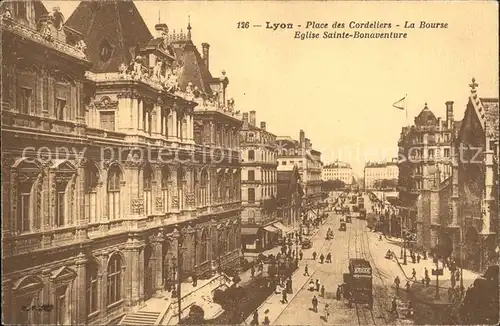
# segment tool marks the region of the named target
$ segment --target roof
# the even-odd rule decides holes
[[[87,47],[86,53],[88,58],[93,64],[92,72],[118,72],[119,66],[123,63],[128,64],[141,47],[147,44],[153,37],[135,5],[132,1],[82,1],[68,19],[66,25],[82,34]],[[107,60],[103,60],[101,53],[107,48],[111,56]]]
[[[198,87],[202,91],[207,94],[213,94],[209,84],[214,80],[211,74],[198,50],[191,40],[184,41],[179,41],[174,48],[174,52],[178,61],[183,65],[183,69],[182,74],[179,79],[179,85],[181,89],[185,89],[189,82]]]
[[[350,265],[352,265],[356,267],[360,267],[371,268],[371,266],[369,262],[367,260],[358,258],[351,258],[349,261]]]
[[[428,108],[427,103],[426,103],[424,107],[417,117],[415,119],[415,125],[429,125],[429,124],[433,125],[437,124],[437,119],[433,112]]]

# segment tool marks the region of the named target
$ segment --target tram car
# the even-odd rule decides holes
[[[350,258],[348,267],[349,273],[344,273],[344,287],[345,285],[344,296],[348,301],[350,308],[354,302],[354,304],[367,304],[371,310],[373,306],[372,271],[372,267],[368,261],[364,259],[354,258]]]
[[[346,223],[343,221],[341,221],[340,224],[339,231],[346,231]]]

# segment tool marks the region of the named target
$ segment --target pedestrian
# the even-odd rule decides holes
[[[325,288],[323,284],[321,287],[320,294],[320,295],[323,299],[325,296]]]
[[[303,253],[301,249],[299,252],[299,259],[302,260],[303,258]]]
[[[425,266],[424,271],[424,275],[425,279],[429,278],[429,276],[427,268]]]
[[[316,286],[316,291],[320,291],[320,287],[321,285],[319,279],[316,279],[316,284],[315,282]]]
[[[309,291],[314,291],[316,287],[314,281],[311,279],[309,283]]]
[[[193,287],[196,287],[197,285],[197,277],[196,273],[193,273],[192,278],[192,280],[193,284],[192,282]]]
[[[396,316],[396,318],[399,318],[397,308],[397,304],[395,296],[392,301],[391,308],[391,313],[394,313]]]
[[[268,315],[269,311],[267,308],[265,312],[265,317],[263,323],[263,325],[270,325],[270,321]]]
[[[308,270],[308,266],[306,263],[304,271],[304,276],[310,276]]]
[[[312,298],[312,303],[313,311],[317,313],[318,312],[317,308],[318,304],[318,300],[316,296],[314,294],[313,300]]]
[[[251,322],[250,325],[254,326],[259,325],[259,315],[257,310],[253,313],[253,317]]]
[[[327,257],[326,259],[328,263],[331,263],[332,261],[332,256],[330,252],[329,254],[328,252]]]
[[[408,280],[406,283],[406,291],[409,292],[410,292],[410,283]]]
[[[421,258],[420,254],[417,254],[417,263],[420,263]]]
[[[322,254],[320,256],[320,263],[323,264],[325,256]]]
[[[316,259],[317,253],[314,251],[312,255],[314,261]]]
[[[255,274],[255,268],[253,264],[251,267],[251,278],[254,278]]]
[[[340,283],[337,287],[336,294],[336,300],[340,301],[341,300],[342,290],[342,286]]]
[[[412,279],[416,280],[416,271],[414,267],[412,270]]]
[[[400,280],[398,276],[397,275],[394,281],[395,286],[396,290],[396,294],[400,293],[399,292]]]
[[[451,283],[451,287],[454,288],[456,284],[455,273],[451,273],[451,277],[450,279]]]
[[[324,316],[326,321],[328,321],[328,316],[329,318],[330,311],[328,303],[326,303],[324,309]]]
[[[290,294],[293,293],[293,282],[291,277],[290,276],[288,283],[289,281],[289,292]]]
[[[283,304],[288,303],[287,296],[287,291],[283,291],[282,294],[282,302]]]

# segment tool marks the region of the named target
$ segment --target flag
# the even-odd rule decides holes
[[[406,98],[406,94],[404,97],[397,101],[393,103],[393,107],[394,107],[401,110],[405,110],[404,103],[404,102]]]

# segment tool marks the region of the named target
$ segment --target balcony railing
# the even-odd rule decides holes
[[[55,39],[45,36],[41,33],[13,20],[13,19],[2,16],[0,17],[2,28],[7,30],[22,37],[27,38],[35,42],[40,44],[57,50],[79,59],[86,60],[86,56],[84,52],[78,48]]]
[[[148,78],[142,77],[144,78],[133,78],[132,75],[124,74],[116,72],[117,73],[93,73],[87,70],[86,77],[90,80],[96,82],[116,81],[127,82],[141,82],[155,89],[159,90],[163,90],[163,86],[159,83],[152,80]]]

